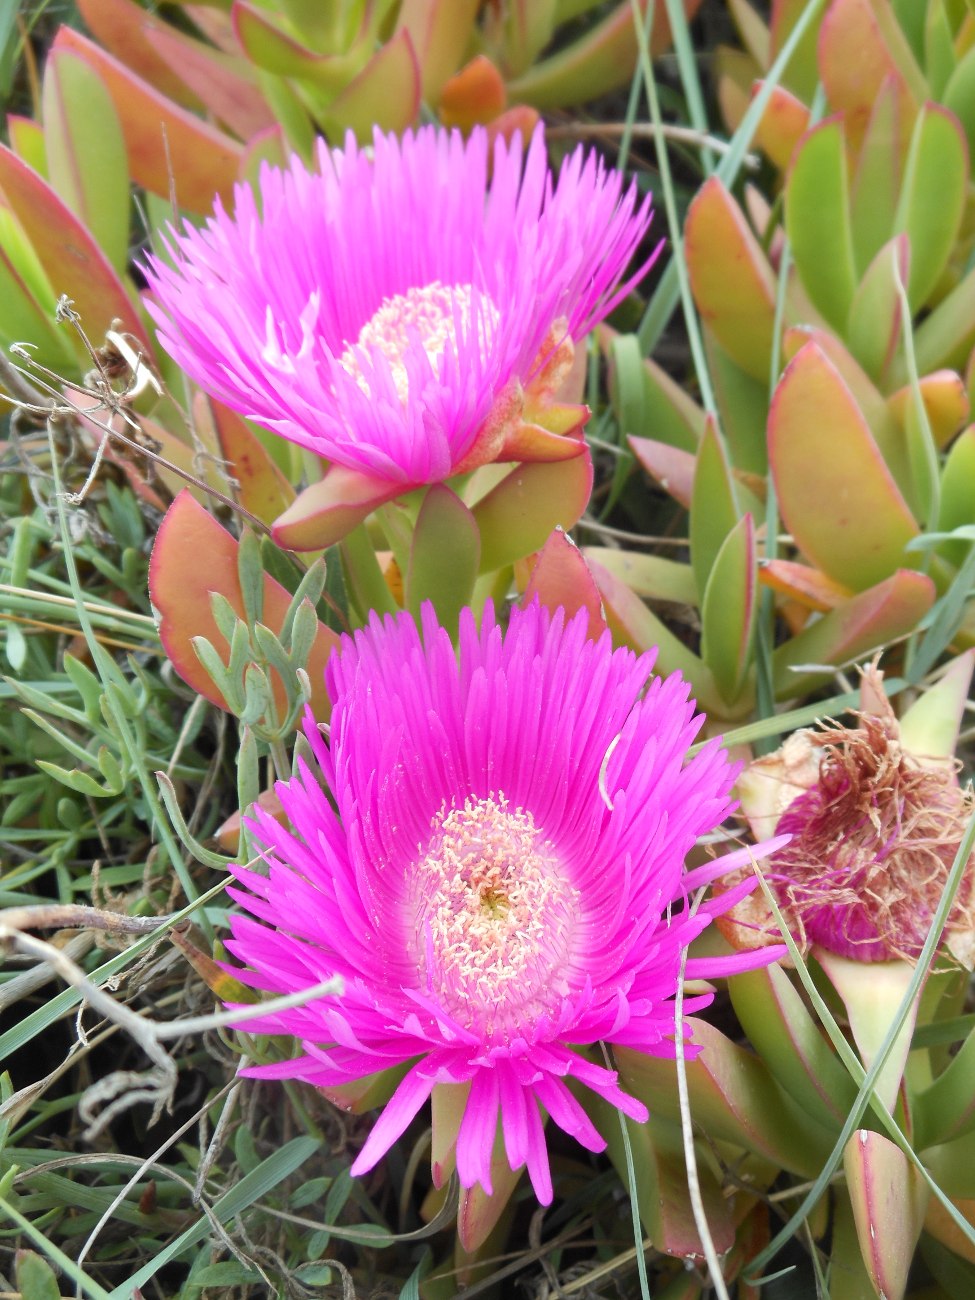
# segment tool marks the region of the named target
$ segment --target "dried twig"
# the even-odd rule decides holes
[[[153,1104],[150,1126],[172,1105],[178,1075],[177,1067],[162,1043],[215,1029],[239,1027],[241,1023],[305,1004],[314,999],[341,993],[342,981],[336,978],[321,982],[298,993],[225,1012],[180,1019],[172,1022],[155,1022],[135,1012],[89,980],[83,971],[60,949],[21,930],[23,925],[78,926],[78,914],[87,916],[89,926],[141,933],[163,928],[172,918],[132,918],[92,908],[43,907],[10,909],[0,914],[0,944],[40,959],[66,982],[81,992],[85,1000],[109,1021],[125,1030],[151,1060],[152,1068],[147,1072],[117,1071],[103,1078],[86,1090],[78,1109],[88,1126],[85,1138],[91,1140],[123,1110],[142,1100]],[[105,1107],[96,1118],[95,1109]]]

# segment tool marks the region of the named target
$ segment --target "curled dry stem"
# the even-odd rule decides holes
[[[0,946],[24,953],[46,963],[62,980],[80,992],[87,1003],[113,1024],[125,1030],[151,1060],[152,1068],[148,1072],[117,1071],[103,1078],[87,1090],[78,1109],[88,1126],[84,1136],[90,1141],[121,1112],[136,1102],[147,1101],[153,1104],[150,1126],[171,1106],[179,1072],[162,1042],[222,1028],[239,1027],[242,1021],[262,1018],[276,1011],[289,1009],[321,997],[342,993],[342,980],[329,979],[293,995],[213,1014],[185,1018],[170,1022],[155,1022],[135,1012],[88,979],[84,972],[63,950],[22,930],[24,924],[64,928],[66,915],[74,918],[69,924],[78,925],[78,914],[88,915],[88,925],[139,933],[164,927],[171,918],[129,918],[89,907],[39,907],[12,908],[0,914]],[[96,1117],[95,1108],[105,1104],[105,1109]]]

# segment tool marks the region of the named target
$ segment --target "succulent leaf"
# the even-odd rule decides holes
[[[903,560],[905,544],[918,533],[917,526],[885,463],[859,407],[835,367],[815,343],[810,342],[792,360],[775,392],[769,419],[769,456],[783,517],[803,553],[833,579],[860,591],[888,577]]]
[[[797,146],[786,183],[786,226],[794,257],[805,289],[815,306],[835,329],[841,333],[845,328],[856,287],[856,280],[850,212],[846,143],[842,120],[833,117],[814,127]]]
[[[748,374],[761,381],[768,381],[775,316],[776,284],[769,264],[735,200],[717,176],[710,178],[698,192],[688,212],[685,230],[685,253],[695,301],[701,315],[724,350]]]

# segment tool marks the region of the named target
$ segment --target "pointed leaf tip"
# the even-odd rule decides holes
[[[588,617],[588,636],[596,641],[608,627],[603,616],[600,593],[583,555],[561,528],[553,531],[536,557],[520,603],[525,608],[535,599],[551,610],[563,607],[566,619],[570,618],[580,610],[585,609]]]

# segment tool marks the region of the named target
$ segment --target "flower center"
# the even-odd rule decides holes
[[[437,280],[426,285],[409,289],[404,293],[387,298],[362,328],[356,341],[341,354],[340,363],[356,380],[366,393],[371,390],[357,357],[355,349],[362,348],[374,358],[377,352],[386,359],[400,400],[405,404],[408,392],[408,371],[403,358],[418,340],[435,370],[446,348],[456,346],[458,331],[463,339],[474,333],[482,348],[498,323],[499,314],[493,303],[482,293],[477,296],[476,319],[472,322],[472,285],[446,286]]]
[[[416,960],[424,988],[460,1023],[490,1040],[508,1041],[512,1036],[529,1036],[539,1017],[552,1010],[569,989],[566,973],[580,894],[566,877],[553,846],[543,838],[528,811],[510,808],[503,794],[482,799],[469,798],[461,809],[443,810],[433,819],[430,843],[416,870],[414,892]]]

